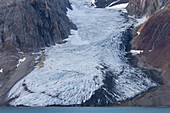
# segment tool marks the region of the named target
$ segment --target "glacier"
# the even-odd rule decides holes
[[[152,87],[159,85],[153,81],[139,69],[131,66],[128,62],[127,58],[125,57],[126,51],[119,46],[123,43],[121,39],[123,33],[127,29],[134,24],[133,19],[123,17],[124,12],[114,9],[105,9],[95,8],[91,6],[91,0],[69,0],[72,4],[73,10],[69,10],[68,13],[69,18],[77,25],[78,29],[77,31],[73,30],[72,29],[71,34],[64,44],[56,44],[55,46],[49,47],[44,49],[45,57],[44,66],[41,68],[37,65],[34,70],[16,84],[10,91],[7,98],[13,100],[9,103],[14,106],[20,105],[31,106],[63,105],[76,105],[86,103],[95,93],[99,88],[105,91],[113,98],[118,102],[131,98],[147,90]],[[105,80],[108,72],[110,72],[111,80],[115,82],[111,86],[111,91],[105,84],[103,81]],[[110,101],[113,105],[114,104],[113,100],[106,95],[106,101]],[[99,103],[101,99],[97,99]]]

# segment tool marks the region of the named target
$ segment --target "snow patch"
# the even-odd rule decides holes
[[[18,64],[15,66],[19,67],[20,64],[26,60],[26,57],[22,58],[24,59],[19,59]]]
[[[116,3],[120,1],[121,0],[118,0],[113,2],[107,7],[109,7]]]
[[[140,35],[140,32],[137,32],[138,35]]]
[[[127,7],[129,3],[121,3],[123,4],[116,5],[109,7],[111,6],[105,8],[109,9],[113,9],[122,10],[122,11],[127,13],[126,7]]]
[[[4,68],[0,69],[0,73],[3,73],[3,69]]]
[[[152,52],[152,50],[149,50],[149,52]]]
[[[20,51],[17,53],[24,54],[24,52]]]
[[[165,8],[165,7],[164,5],[161,9],[161,10]]]
[[[143,53],[143,50],[131,50],[130,53],[131,51],[132,55],[137,55]]]
[[[94,5],[94,7],[96,7],[95,3],[97,2],[94,0],[91,1],[92,5]]]
[[[144,23],[148,18],[145,16],[139,19],[135,19],[137,20],[137,24],[135,24],[135,27],[137,27]]]

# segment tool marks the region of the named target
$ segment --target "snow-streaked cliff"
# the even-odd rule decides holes
[[[51,47],[45,49],[45,59],[43,68],[36,67],[32,72],[17,83],[11,90],[8,95],[8,99],[15,98],[10,104],[15,106],[16,105],[39,106],[54,105],[65,105],[80,104],[85,102],[95,95],[95,91],[101,88],[104,90],[118,102],[133,97],[149,88],[158,85],[150,79],[140,70],[130,66],[127,62],[127,60],[124,56],[126,53],[124,49],[121,49],[120,45],[122,44],[121,37],[123,32],[133,24],[132,20],[124,17],[120,11],[113,9],[96,9],[90,6],[90,0],[71,0],[73,8],[73,11],[69,10],[68,15],[71,20],[77,25],[79,31],[72,31],[72,35],[67,39],[67,43],[61,45],[57,44],[55,46]],[[114,82],[111,86],[106,86],[103,81],[106,77],[108,72],[110,72],[112,77],[111,82]],[[107,102],[113,102],[109,97],[105,96]],[[112,90],[108,90],[108,87],[111,87]],[[97,100],[100,102],[100,99]]]

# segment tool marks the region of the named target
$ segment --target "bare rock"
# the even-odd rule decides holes
[[[127,10],[130,15],[134,15],[138,18],[140,18],[145,15],[150,16],[154,14],[154,13],[159,11],[162,7],[164,7],[166,3],[170,1],[170,0],[129,0],[129,4],[127,8]]]
[[[70,29],[76,29],[76,27],[69,19],[66,15],[67,8],[71,8],[71,7],[68,0],[52,0],[48,1],[44,0],[0,0],[0,48],[1,50],[5,49],[9,49],[13,48],[22,50],[23,51],[36,51],[40,49],[41,48],[46,47],[52,45],[56,43],[62,43],[63,39],[67,38],[70,33]]]

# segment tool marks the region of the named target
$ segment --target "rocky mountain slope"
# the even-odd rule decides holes
[[[158,11],[163,7],[164,7],[167,2],[170,1],[170,0],[129,0],[129,4],[127,8],[127,10],[130,15],[134,15],[138,18],[140,18],[145,15],[148,16],[150,16],[154,14],[154,13]]]
[[[66,7],[71,8],[71,7],[68,0],[54,0],[50,1],[42,0],[23,0],[25,1],[19,0],[0,0],[0,49],[14,48],[18,48],[25,51],[36,50],[40,48],[52,45],[55,43],[62,43],[63,39],[67,38],[70,33],[70,29],[75,27],[70,21],[66,15],[66,11],[67,11]]]
[[[170,35],[169,37],[170,22],[169,17],[170,19],[170,2],[166,2],[169,0],[143,0],[145,1],[137,0],[138,1],[130,0],[130,5],[129,3],[128,9],[129,13],[134,15],[137,17],[141,17],[145,15],[150,16],[146,22],[142,25],[140,26],[138,30],[138,34],[132,41],[132,49],[139,50],[144,50],[142,51],[144,52],[139,55],[137,55],[139,61],[138,63],[140,67],[145,68],[153,68],[159,70],[161,70],[162,75],[158,78],[163,80],[163,85],[159,86],[161,87],[155,88],[153,89],[148,92],[138,96],[130,101],[126,102],[130,105],[152,106],[169,106],[170,104],[170,52]]]
[[[28,52],[38,51],[45,47],[52,45],[56,43],[63,43],[63,39],[67,38],[70,33],[70,29],[76,29],[76,27],[69,19],[66,15],[67,8],[71,8],[69,0],[52,0],[48,1],[44,0],[0,0],[0,104],[2,104],[7,93],[14,84],[23,77],[27,74],[34,68],[35,62],[34,57],[37,56]]]

